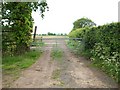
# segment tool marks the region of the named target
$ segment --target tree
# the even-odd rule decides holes
[[[61,36],[63,36],[63,33],[61,33]]]
[[[14,40],[12,41],[16,43],[15,49],[14,47],[15,51],[14,49],[15,52],[13,53],[24,53],[24,52],[29,50],[30,48],[31,38],[31,34],[33,26],[33,20],[31,14],[33,10],[36,11],[36,10],[40,10],[42,19],[44,16],[45,9],[49,8],[48,7],[47,4],[45,0],[40,1],[42,2],[6,2],[2,3],[2,25],[3,29],[2,30],[7,27],[9,29],[13,31],[13,32],[7,33],[7,34],[2,36],[5,36],[2,39],[2,44],[6,44],[4,43],[7,38],[8,42],[10,40],[8,39]],[[6,47],[6,50],[9,50],[7,49],[14,46],[10,45],[9,45],[9,47]],[[9,37],[6,38],[6,35],[8,36],[10,36],[11,33],[12,33],[11,37],[9,39]]]
[[[55,36],[57,34],[49,32],[48,31],[48,35],[51,35]]]
[[[96,26],[96,24],[91,20],[87,18],[82,18],[77,20],[72,24],[74,25],[73,30],[78,29],[76,28],[80,28],[89,27]]]

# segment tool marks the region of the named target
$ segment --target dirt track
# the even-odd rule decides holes
[[[90,61],[89,61],[82,57],[77,57],[71,52],[70,51],[67,47],[64,40],[58,40],[57,43],[59,43],[58,46],[63,52],[62,63],[57,62],[57,60],[52,60],[51,56],[51,51],[55,42],[55,40],[48,40],[50,41],[45,40],[46,43],[48,43],[43,49],[44,51],[43,56],[39,58],[39,60],[33,65],[29,68],[22,72],[22,73],[21,77],[14,82],[11,86],[11,88],[115,88],[117,87],[117,83],[116,83],[104,73],[101,71],[90,66]],[[58,79],[53,79],[53,71],[55,71],[56,70],[60,70],[60,75]],[[50,44],[51,43],[53,44]]]

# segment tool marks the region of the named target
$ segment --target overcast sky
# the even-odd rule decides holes
[[[45,12],[45,16],[43,20],[42,19],[39,14],[38,12],[33,12],[32,15],[34,19],[34,25],[38,26],[37,27],[37,32],[38,34],[51,32],[54,33],[68,33],[72,30],[74,21],[83,17],[86,17],[94,21],[97,25],[101,25],[113,22],[117,22],[118,20],[118,4],[119,0],[47,0],[48,5],[50,10]]]

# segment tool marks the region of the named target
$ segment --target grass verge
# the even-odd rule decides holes
[[[9,56],[3,57],[2,63],[2,67],[3,73],[2,71],[3,75],[3,82],[5,78],[5,80],[6,80],[6,76],[10,76],[9,77],[13,79],[11,80],[9,81],[10,80],[6,81],[5,82],[5,83],[8,82],[7,84],[12,82],[10,81],[14,81],[12,80],[17,78],[18,78],[20,74],[21,71],[29,67],[34,63],[35,63],[42,53],[42,51],[35,50],[31,50],[31,51],[25,53],[25,54],[17,56],[13,56],[11,57]]]

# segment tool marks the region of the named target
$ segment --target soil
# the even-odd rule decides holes
[[[91,62],[83,57],[78,57],[73,53],[70,51],[66,45],[66,42],[63,40],[57,40],[58,46],[63,52],[62,61],[63,62],[59,62],[56,60],[52,60],[51,53],[53,47],[56,42],[56,40],[44,40],[45,44],[46,43],[48,44],[43,47],[45,48],[42,48],[44,52],[42,56],[40,57],[38,61],[29,68],[25,70],[22,72],[20,77],[10,85],[10,88],[117,88],[118,86],[116,82],[111,78],[99,69],[95,68],[96,67],[91,66]],[[53,76],[53,72],[56,70],[60,70],[59,77],[56,79],[52,78]]]

